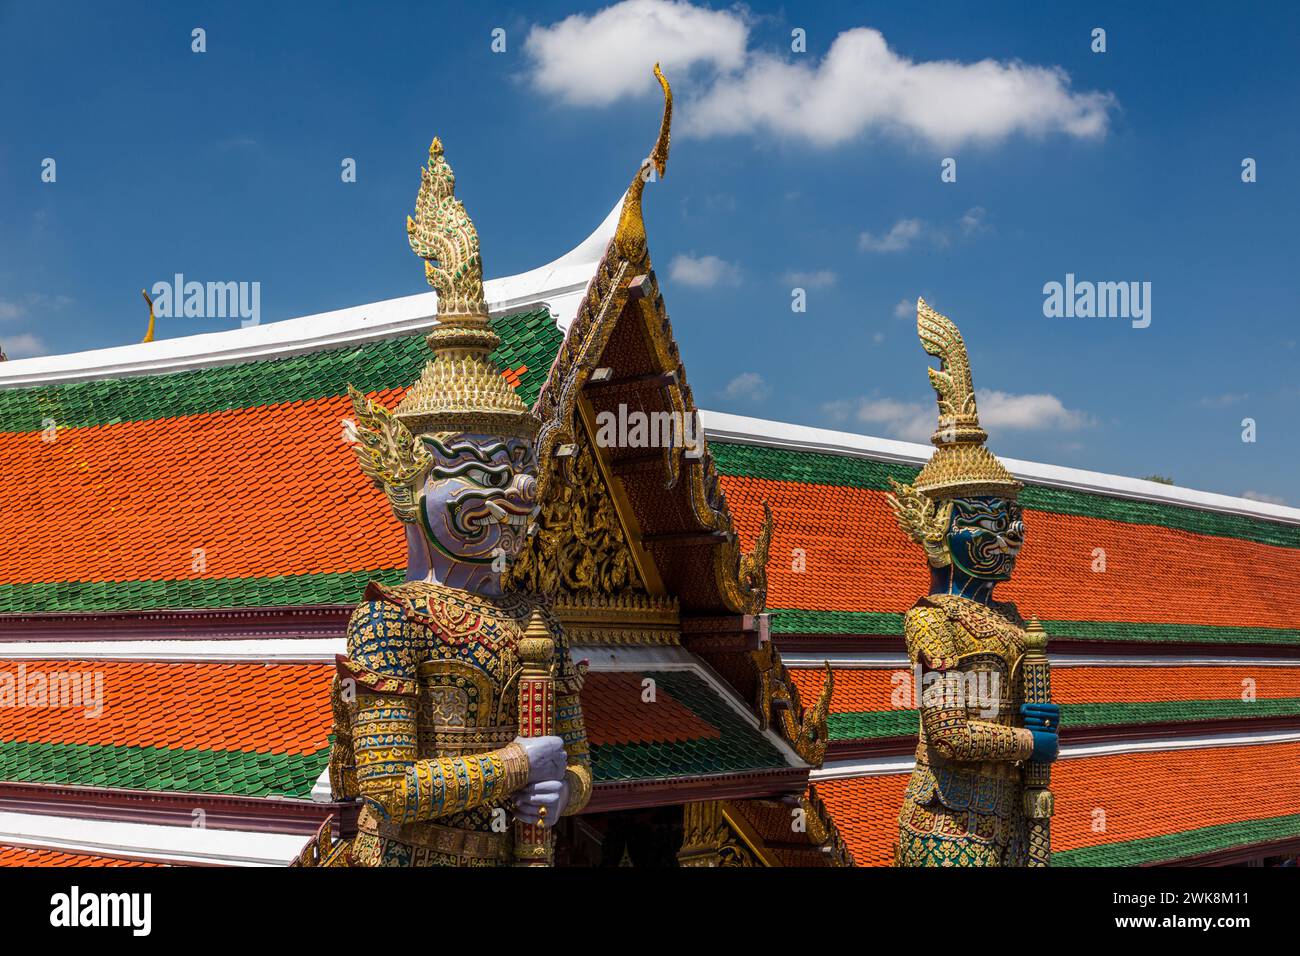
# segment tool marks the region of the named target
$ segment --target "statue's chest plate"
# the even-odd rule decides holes
[[[517,682],[520,666],[516,650],[527,624],[530,607],[524,600],[508,596],[494,600],[461,593],[449,598],[442,594],[421,595],[408,601],[405,609],[408,619],[420,625],[423,639],[419,646],[417,728],[420,757],[452,756],[505,747],[517,734]]]
[[[1014,611],[1003,613],[975,602],[945,596],[932,600],[943,609],[949,623],[949,632],[955,656],[953,671],[960,673],[965,695],[965,708],[970,718],[1010,725],[1014,724],[1017,705],[1018,666],[1025,649],[1024,630],[1012,616]]]

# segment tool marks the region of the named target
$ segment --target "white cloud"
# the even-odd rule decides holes
[[[991,432],[1002,430],[1046,430],[1070,431],[1091,425],[1092,419],[1084,413],[1066,408],[1057,397],[1049,394],[1032,394],[1016,395],[994,390],[976,389],[981,425]],[[823,413],[835,421],[849,421],[881,429],[890,437],[917,442],[928,442],[937,425],[937,410],[934,403],[905,402],[887,398],[863,398],[828,403],[822,406]]]
[[[920,219],[910,218],[897,221],[887,233],[877,236],[865,231],[859,235],[859,250],[874,252],[896,252],[905,250],[917,240],[921,238],[926,229],[926,224]]]
[[[967,64],[951,60],[915,61],[891,51],[879,30],[862,27],[840,33],[820,63],[805,57],[793,62],[765,53],[751,53],[743,70],[722,76],[701,98],[684,109],[684,131],[702,136],[758,132],[803,139],[822,148],[837,145],[872,131],[940,146],[998,142],[1014,134],[1038,136],[1056,132],[1083,139],[1104,136],[1115,99],[1109,94],[1072,92],[1069,76],[1061,68],[987,59]]]
[[[794,287],[811,288],[824,288],[834,285],[838,279],[837,274],[832,270],[824,269],[815,271],[790,271],[784,274],[783,281]]]
[[[0,340],[0,347],[10,359],[14,359],[38,356],[48,354],[48,347],[38,336],[28,333],[20,333],[13,336],[7,336]]]
[[[1213,408],[1220,408],[1227,407],[1245,400],[1250,396],[1246,393],[1227,393],[1219,395],[1203,397],[1198,402],[1199,406]]]
[[[986,211],[983,207],[977,206],[967,210],[958,221],[962,235],[971,236],[989,231],[993,228],[986,223]]]
[[[1284,506],[1287,505],[1287,501],[1282,497],[1270,495],[1254,491],[1248,490],[1241,493],[1241,497],[1250,500]]]
[[[916,300],[913,298],[904,298],[893,308],[893,313],[896,318],[903,319],[907,319],[916,316]]]
[[[670,262],[669,273],[671,280],[697,288],[708,288],[720,285],[737,285],[740,281],[740,271],[739,267],[713,255],[698,256],[678,254]]]
[[[933,403],[926,404],[900,401],[886,398],[864,398],[856,400],[841,400],[823,405],[823,412],[835,421],[842,422],[848,421],[882,430],[892,437],[919,442],[927,441],[936,427],[936,412]]]
[[[657,60],[676,81],[696,71],[706,74],[697,94],[679,103],[682,132],[700,137],[756,133],[803,140],[821,148],[842,144],[869,132],[938,146],[999,142],[1013,135],[1040,136],[1057,133],[1083,139],[1104,137],[1116,99],[1107,92],[1075,92],[1063,68],[1006,61],[915,60],[892,51],[880,31],[863,26],[839,33],[822,59],[803,54],[792,60],[749,47],[749,13],[742,7],[716,11],[681,0],[623,0],[592,14],[575,14],[548,26],[533,26],[524,42],[531,84],[539,91],[573,105],[606,106],[622,98],[658,92],[648,73]]]
[[[17,319],[34,311],[41,312],[49,312],[62,310],[74,302],[73,298],[64,294],[50,295],[42,293],[28,293],[24,296],[25,306],[17,301],[0,301],[0,321]]]
[[[1075,430],[1092,424],[1092,419],[1084,413],[1066,408],[1057,396],[1045,393],[1016,395],[996,390],[976,389],[981,425],[987,429],[1002,429],[1031,430],[1040,429]]]
[[[724,389],[724,394],[728,399],[758,402],[765,398],[770,393],[770,388],[760,374],[753,372],[745,372],[732,379]]]
[[[919,218],[900,219],[885,233],[878,235],[865,231],[860,234],[858,244],[860,251],[884,253],[904,251],[916,243],[924,241],[938,247],[948,246],[957,234],[965,238],[971,238],[993,231],[993,227],[987,224],[985,208],[976,206],[969,209],[952,224],[934,226]]]
[[[748,26],[740,13],[732,11],[714,11],[679,0],[624,0],[590,15],[575,14],[549,26],[532,26],[524,42],[524,52],[531,61],[530,79],[536,89],[574,106],[606,106],[624,97],[659,91],[650,74],[653,66],[658,61],[667,76],[674,80],[701,64],[723,72],[741,69],[746,57]]]

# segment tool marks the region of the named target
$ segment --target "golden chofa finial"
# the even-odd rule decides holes
[[[415,254],[425,260],[426,280],[438,293],[438,316],[442,319],[458,316],[478,316],[486,323],[488,312],[484,299],[482,263],[478,233],[461,202],[455,198],[455,176],[445,157],[441,140],[435,137],[430,147],[428,164],[422,171],[422,183],[417,197],[415,218],[407,217],[408,241]]]
[[[650,178],[652,170],[661,178],[665,173],[669,150],[672,109],[672,93],[668,82],[657,63],[653,72],[662,88],[664,96],[664,108],[658,136],[649,156],[642,163],[633,179],[625,197],[615,237],[621,256],[630,260],[640,260],[646,254],[646,236],[641,205],[645,183]]]
[[[146,290],[142,289],[141,292],[144,299],[148,305],[149,313],[149,319],[146,334],[142,342],[149,343],[154,341],[155,318],[152,300]]]

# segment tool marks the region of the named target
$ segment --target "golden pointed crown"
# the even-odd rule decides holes
[[[426,281],[438,292],[438,323],[425,339],[435,355],[393,413],[415,435],[445,431],[472,431],[504,436],[533,438],[540,424],[491,360],[490,354],[501,342],[492,329],[484,296],[479,236],[462,203],[454,197],[455,178],[438,137],[430,145],[428,165],[423,169],[414,218],[407,217],[408,240],[414,253],[425,260]]]
[[[984,445],[988,435],[980,425],[968,353],[959,330],[951,320],[930,308],[922,298],[917,301],[917,331],[925,352],[940,359],[940,369],[928,368],[929,378],[938,398],[938,426],[930,439],[937,448],[910,487],[934,500],[976,495],[991,495],[1014,498],[1023,486]]]

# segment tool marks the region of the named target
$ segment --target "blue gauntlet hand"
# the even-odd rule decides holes
[[[1034,743],[1030,759],[1037,762],[1044,763],[1054,762],[1057,758],[1059,753],[1059,738],[1054,730],[1031,729]]]
[[[1055,731],[1059,728],[1060,718],[1060,706],[1053,703],[1027,703],[1020,706],[1020,713],[1024,720],[1024,726],[1030,730],[1043,729]]]
[[[1059,752],[1059,744],[1058,731],[1060,719],[1060,706],[1052,703],[1028,703],[1021,705],[1020,710],[1026,728],[1030,730],[1034,740],[1034,744],[1030,759],[1038,762],[1049,763],[1057,759]]]

